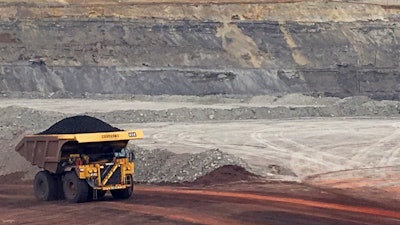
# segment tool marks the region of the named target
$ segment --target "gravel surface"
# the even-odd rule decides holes
[[[209,150],[204,152],[193,154],[188,153],[180,154],[173,153],[167,150],[160,149],[146,150],[133,145],[129,148],[134,151],[136,156],[135,165],[135,173],[134,180],[138,182],[153,183],[174,183],[191,182],[215,170],[216,169],[226,165],[236,165],[245,168],[249,170],[248,165],[241,159],[231,154],[225,153],[217,149]]]

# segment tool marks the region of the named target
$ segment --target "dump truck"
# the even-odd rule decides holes
[[[127,131],[101,132],[95,133],[59,134],[36,134],[24,136],[20,142],[16,146],[15,150],[27,160],[33,164],[43,169],[37,173],[34,179],[34,193],[37,199],[47,201],[65,198],[68,201],[77,203],[99,198],[104,196],[108,190],[115,199],[125,199],[131,197],[133,190],[134,156],[133,152],[127,152],[126,147],[129,140],[140,139],[144,136],[142,130],[129,130]]]

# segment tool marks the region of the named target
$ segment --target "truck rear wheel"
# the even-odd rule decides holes
[[[125,189],[113,190],[110,191],[113,197],[113,198],[118,199],[126,199],[130,198],[133,192],[133,183],[132,186],[129,187]]]
[[[49,172],[45,171],[40,171],[35,175],[34,182],[34,191],[35,195],[38,200],[47,201],[55,200],[57,191],[56,188],[56,182],[55,180]]]
[[[64,195],[65,197],[68,201],[78,203],[87,201],[89,187],[85,180],[82,180],[78,178],[78,177],[74,171],[69,171],[71,172],[66,173],[63,180],[63,185]]]

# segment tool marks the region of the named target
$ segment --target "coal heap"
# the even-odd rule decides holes
[[[116,128],[105,122],[99,119],[85,115],[75,116],[66,118],[56,123],[50,127],[46,130],[37,134],[67,134],[86,133],[107,132],[120,131],[120,129]]]
[[[209,185],[213,184],[220,183],[226,183],[238,181],[250,181],[255,180],[259,178],[260,177],[246,170],[246,169],[240,166],[236,165],[224,165],[201,177],[200,177],[191,183],[194,184]]]

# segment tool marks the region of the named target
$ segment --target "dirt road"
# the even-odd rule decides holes
[[[236,121],[226,122],[176,123],[122,124],[118,127],[142,127],[147,137],[136,144],[146,148],[165,148],[178,153],[202,151],[213,148],[217,148],[245,159],[261,175],[268,165],[277,165],[290,169],[301,179],[313,175],[336,171],[356,169],[395,166],[400,165],[400,155],[398,139],[400,135],[398,119],[378,119],[368,118],[360,119],[342,118],[320,119],[269,120]]]
[[[240,183],[209,186],[156,186],[138,185],[135,189],[135,194],[132,199],[124,201],[115,201],[108,195],[103,200],[79,204],[69,204],[64,201],[46,202],[39,202],[34,198],[31,184],[0,184],[0,224],[108,224],[112,223],[121,224],[257,224],[272,224],[276,225],[297,224],[317,225],[322,224],[384,224],[389,225],[400,224],[400,212],[389,208],[383,208],[365,201],[350,198],[308,186],[292,183],[269,183],[261,181],[250,183]]]
[[[323,187],[345,192],[351,196],[368,200],[375,203],[389,201],[400,201],[400,178],[399,123],[398,119],[348,118],[314,119],[308,119],[237,121],[233,122],[171,123],[130,124],[121,126],[141,126],[147,136],[137,144],[146,148],[165,148],[178,153],[191,152],[200,152],[207,149],[216,148],[243,158],[252,168],[255,173],[279,179],[300,181]]]

